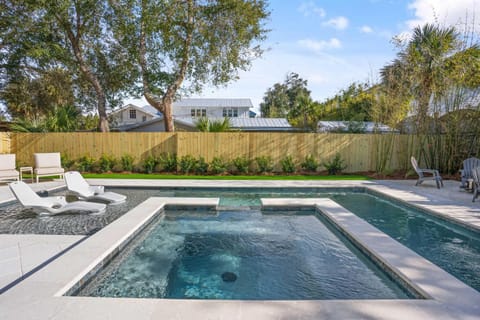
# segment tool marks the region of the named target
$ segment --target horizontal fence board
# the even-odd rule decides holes
[[[345,172],[377,171],[380,167],[392,170],[404,170],[409,168],[409,158],[417,142],[414,136],[402,135],[310,133],[288,133],[266,132],[259,133],[237,132],[214,133],[188,132],[167,133],[163,132],[119,132],[109,133],[87,132],[76,132],[72,133],[0,133],[2,153],[16,153],[18,165],[32,165],[34,152],[60,152],[64,157],[74,160],[86,156],[97,159],[104,155],[112,156],[118,159],[125,154],[133,156],[135,163],[140,163],[149,155],[159,156],[166,153],[175,154],[179,157],[190,155],[196,158],[203,157],[207,162],[211,162],[215,156],[230,160],[239,157],[245,157],[253,161],[258,157],[270,156],[278,171],[280,160],[290,155],[299,169],[306,156],[311,155],[320,163],[330,161],[338,152],[347,165]]]

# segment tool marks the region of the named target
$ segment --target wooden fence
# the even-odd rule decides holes
[[[408,168],[408,152],[411,142],[408,136],[400,135],[344,134],[288,133],[245,133],[241,132],[227,133],[213,133],[185,132],[169,133],[130,132],[122,133],[0,133],[2,140],[1,153],[16,153],[18,165],[32,165],[34,152],[59,152],[71,159],[77,159],[86,155],[97,159],[103,154],[110,155],[118,158],[125,154],[129,154],[135,157],[135,162],[140,162],[149,155],[159,155],[163,153],[177,154],[178,158],[188,154],[197,157],[203,156],[208,163],[215,157],[222,157],[229,160],[242,156],[253,160],[260,156],[270,156],[275,164],[279,163],[281,159],[288,155],[292,156],[297,163],[302,162],[307,155],[312,155],[319,161],[327,161],[334,157],[339,152],[347,165],[346,172],[377,171],[382,153],[390,151],[391,156],[386,161],[386,166],[391,170],[404,169]]]
[[[11,149],[10,143],[11,141],[11,133],[5,132],[0,132],[0,154],[10,153]]]

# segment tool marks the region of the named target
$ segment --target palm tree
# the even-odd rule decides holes
[[[419,150],[415,152],[417,157],[425,159],[428,166],[440,168],[445,166],[441,164],[448,160],[446,156],[441,154],[446,148],[442,144],[440,134],[443,129],[438,118],[448,109],[446,97],[459,88],[478,88],[479,84],[480,56],[480,50],[477,44],[467,44],[468,37],[464,37],[453,27],[442,27],[431,24],[415,27],[411,38],[397,55],[397,59],[381,70],[382,82],[386,91],[394,97],[393,101],[399,101],[398,97],[410,102],[415,121],[414,128],[419,137]],[[470,80],[474,74],[475,80]],[[452,171],[451,166],[447,170]]]
[[[201,117],[203,118],[198,119],[195,125],[198,130],[202,132],[224,132],[231,131],[231,124],[230,119],[226,117],[222,120],[210,120],[206,117]]]

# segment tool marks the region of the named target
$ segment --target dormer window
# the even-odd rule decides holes
[[[136,110],[134,109],[130,109],[129,112],[129,118],[132,119],[136,119]]]

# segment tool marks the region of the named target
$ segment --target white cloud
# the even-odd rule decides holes
[[[326,11],[322,8],[317,6],[314,1],[309,1],[307,2],[302,2],[300,6],[298,7],[298,11],[302,13],[305,16],[316,15],[321,17],[322,18],[326,16]]]
[[[338,30],[343,30],[347,28],[349,24],[349,20],[346,17],[340,16],[339,17],[333,18],[323,23],[322,24],[322,25],[332,27]]]
[[[465,23],[472,23],[480,17],[480,0],[413,0],[408,6],[409,9],[414,11],[415,18],[406,22],[407,28],[412,29],[419,25],[422,25],[426,23],[438,23],[441,25],[447,25],[463,27]]]
[[[323,40],[317,41],[318,40],[307,39],[303,39],[298,41],[298,44],[303,47],[311,50],[316,52],[320,52],[329,49],[337,49],[342,47],[341,41],[336,38],[331,38],[331,39],[327,41]]]
[[[369,26],[367,25],[365,25],[361,27],[360,30],[363,33],[372,33],[373,31],[373,29]]]

